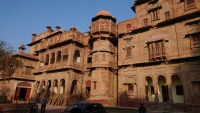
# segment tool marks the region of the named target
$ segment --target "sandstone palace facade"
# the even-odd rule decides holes
[[[46,94],[49,99],[49,104],[56,105],[67,105],[81,101],[101,102],[103,105],[114,106],[139,107],[140,103],[144,103],[148,107],[149,103],[172,103],[178,107],[182,105],[196,105],[200,103],[200,0],[136,0],[131,8],[135,12],[136,16],[132,18],[116,23],[116,18],[111,15],[108,11],[104,10],[98,12],[91,20],[90,31],[83,33],[79,32],[73,25],[69,30],[62,30],[60,26],[56,26],[54,31],[50,25],[46,27],[46,31],[40,34],[33,33],[31,42],[26,46],[30,46],[30,52],[26,53],[19,51],[15,56],[23,61],[24,67],[15,74],[9,82],[1,84],[1,89],[6,91],[10,99],[15,101],[19,98],[26,101],[39,101],[40,97]],[[21,45],[20,50],[25,49]],[[6,87],[12,86],[6,89]]]

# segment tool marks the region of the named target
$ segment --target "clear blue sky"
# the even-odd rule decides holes
[[[37,35],[45,31],[47,25],[51,25],[54,30],[56,25],[60,25],[62,30],[68,29],[72,26],[76,26],[77,30],[84,32],[89,31],[89,27],[91,22],[91,19],[95,16],[98,11],[103,10],[108,10],[113,16],[117,18],[117,23],[119,22],[135,16],[134,12],[130,8],[134,2],[134,0],[0,0],[0,40],[4,40],[8,43],[15,48],[16,52],[18,52],[18,47],[22,44],[26,45],[31,42],[33,32],[36,32]],[[29,52],[29,48],[30,47],[26,46],[27,49],[26,52]]]

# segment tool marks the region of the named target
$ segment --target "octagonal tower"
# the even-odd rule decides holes
[[[91,73],[91,95],[89,99],[89,100],[97,102],[100,102],[105,105],[116,105],[117,95],[117,77],[116,73],[117,65],[117,30],[116,19],[108,11],[104,10],[98,12],[94,18],[92,18],[92,21],[90,29],[90,35],[91,33],[90,41],[91,51],[90,53],[92,57],[92,65],[90,69]]]

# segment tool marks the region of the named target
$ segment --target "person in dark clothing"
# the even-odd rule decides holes
[[[44,96],[41,100],[41,113],[45,113],[46,103],[47,105],[48,99],[46,97],[46,95],[44,95]]]
[[[141,106],[139,108],[138,113],[146,113],[146,109],[143,105],[142,103]]]

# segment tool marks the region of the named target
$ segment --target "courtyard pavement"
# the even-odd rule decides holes
[[[45,113],[64,113],[64,110],[68,107],[62,106],[56,106],[48,105],[47,103]],[[36,113],[41,113],[41,109],[39,108],[41,108],[41,104],[37,104],[38,106],[38,112]],[[110,113],[111,113],[111,112],[107,112]],[[113,113],[114,112],[112,112],[112,113]]]
[[[63,106],[56,106],[48,105],[47,103],[45,113],[64,113],[64,109],[68,108],[67,107]],[[41,113],[41,109],[39,108],[41,108],[41,104],[37,104],[38,106],[38,112],[36,113]]]

